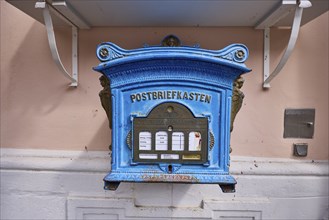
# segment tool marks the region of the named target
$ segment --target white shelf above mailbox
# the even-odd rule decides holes
[[[53,32],[51,25],[56,26],[72,26],[72,40],[73,44],[72,61],[76,69],[72,69],[73,74],[68,74],[60,63],[58,65],[66,77],[70,78],[73,86],[77,86],[77,53],[74,51],[77,46],[77,37],[78,31],[73,28],[86,29],[96,27],[135,26],[168,26],[175,27],[179,26],[190,27],[221,27],[225,26],[236,27],[251,27],[259,29],[264,29],[264,81],[267,80],[264,84],[265,88],[269,86],[269,81],[275,77],[269,75],[269,28],[281,26],[292,27],[295,20],[295,27],[292,31],[291,38],[297,38],[299,26],[305,24],[328,11],[328,0],[268,0],[264,1],[254,0],[170,0],[166,1],[154,0],[54,0],[5,0],[40,22],[46,25],[50,44],[55,62],[60,62],[59,56],[54,56],[56,48],[56,43],[55,38],[52,38]],[[289,53],[282,58],[284,62],[279,63],[279,71],[289,56]],[[295,43],[289,43],[288,47],[286,51],[291,52]],[[51,14],[48,18],[45,12],[48,8]],[[301,17],[302,9],[308,7],[303,13]],[[279,73],[277,69],[274,76]],[[297,8],[299,12],[294,13]],[[300,20],[300,24],[296,21]],[[45,7],[41,6],[44,3]]]

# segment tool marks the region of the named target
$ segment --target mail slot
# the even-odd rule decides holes
[[[234,107],[235,97],[233,90],[241,93],[238,81],[241,75],[250,71],[244,64],[248,56],[248,49],[242,44],[232,44],[221,50],[208,50],[195,46],[183,46],[177,36],[169,35],[157,46],[148,46],[136,49],[126,50],[110,42],[100,44],[97,48],[96,54],[101,63],[93,69],[103,74],[100,79],[103,89],[100,93],[102,105],[106,111],[112,131],[112,140],[111,147],[112,153],[111,168],[109,174],[104,177],[105,189],[115,190],[121,182],[163,182],[182,183],[219,184],[224,192],[234,192],[236,181],[229,173],[230,159],[230,133],[232,126],[231,119],[235,119],[236,109],[241,108],[241,103]]]

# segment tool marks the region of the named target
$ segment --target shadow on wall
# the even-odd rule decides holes
[[[108,150],[108,143],[109,139],[106,115],[101,106],[98,95],[101,88],[97,77],[89,77],[88,73],[93,72],[91,66],[80,68],[79,85],[77,88],[69,87],[69,82],[60,72],[52,59],[45,30],[36,20],[27,31],[26,29],[26,35],[19,41],[13,38],[12,42],[16,43],[20,43],[12,58],[5,63],[7,71],[3,74],[7,79],[7,83],[3,90],[4,104],[1,110],[4,112],[5,117],[3,146],[10,147],[52,149],[83,150],[87,144],[91,150]],[[71,29],[66,28],[56,29],[56,35],[59,52],[64,65],[69,72],[71,68]],[[95,134],[101,138],[94,138]],[[8,51],[11,46],[7,46]]]
[[[40,25],[35,21],[28,32],[15,53],[15,55],[9,63],[9,85],[6,91],[7,95],[9,98],[9,107],[21,114],[27,114],[31,111],[38,114],[44,115],[53,112],[62,102],[64,93],[53,92],[57,90],[62,91],[68,87],[59,80],[55,80],[60,77],[53,73],[56,67],[52,60],[49,48],[46,34],[40,36]],[[63,44],[66,46],[69,43],[64,40]]]
[[[1,109],[6,111],[6,118],[8,122],[7,127],[8,132],[4,139],[7,147],[15,146],[16,147],[29,147],[33,148],[35,146],[20,146],[21,144],[13,140],[12,134],[15,134],[15,139],[19,141],[21,133],[26,141],[26,137],[34,138],[38,132],[37,121],[42,120],[42,126],[46,129],[52,125],[43,123],[50,119],[48,117],[64,102],[64,92],[54,92],[67,90],[66,86],[61,80],[57,80],[57,76],[54,72],[55,67],[52,61],[46,36],[46,34],[42,35],[41,27],[39,23],[35,21],[31,26],[25,37],[17,48],[13,57],[8,63],[6,75],[8,79],[8,83],[4,90],[4,94],[6,103]],[[65,46],[68,43],[64,41]],[[10,123],[11,121],[15,121],[15,123]]]
[[[104,119],[104,120],[100,127],[99,126],[98,130],[94,130],[94,135],[91,139],[89,143],[85,146],[85,150],[88,151],[90,145],[91,146],[99,145],[99,143],[103,143],[104,145],[104,149],[106,150],[104,153],[104,154],[108,152],[109,153],[110,153],[109,146],[110,148],[111,140],[111,131],[109,127],[109,123],[106,117],[106,115]],[[98,110],[100,111],[104,111],[103,109]],[[104,113],[105,116],[105,111]],[[103,112],[102,113],[103,115]]]

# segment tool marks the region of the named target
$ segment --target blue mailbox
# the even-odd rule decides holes
[[[229,173],[230,159],[230,132],[232,128],[232,121],[236,113],[231,108],[236,100],[242,100],[239,83],[240,75],[250,71],[244,64],[248,56],[248,49],[242,44],[233,44],[221,50],[207,50],[194,46],[182,46],[177,37],[171,35],[162,40],[162,45],[156,46],[147,46],[139,49],[125,50],[112,43],[102,43],[97,48],[97,56],[101,63],[93,69],[103,74],[100,79],[104,88],[100,93],[102,104],[107,114],[112,130],[112,159],[111,172],[104,177],[105,189],[115,190],[121,182],[159,182],[213,184],[219,184],[224,192],[234,192],[236,181]],[[238,102],[234,109],[239,109],[242,101]],[[236,99],[233,94],[233,89],[238,90]]]

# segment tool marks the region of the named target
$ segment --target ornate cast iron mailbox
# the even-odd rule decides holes
[[[116,190],[120,182],[164,182],[187,183],[210,183],[219,184],[224,192],[234,192],[236,181],[229,173],[230,133],[235,115],[241,106],[243,95],[240,90],[242,81],[240,75],[250,71],[244,64],[248,56],[248,50],[244,45],[234,44],[217,51],[206,50],[195,47],[181,46],[179,39],[171,35],[162,40],[162,46],[152,46],[131,50],[125,50],[112,43],[101,43],[97,49],[97,56],[101,63],[93,69],[103,74],[100,79],[104,88],[100,93],[102,104],[107,113],[112,131],[112,162],[111,171],[104,179],[106,189]],[[234,89],[236,94],[231,96]]]

